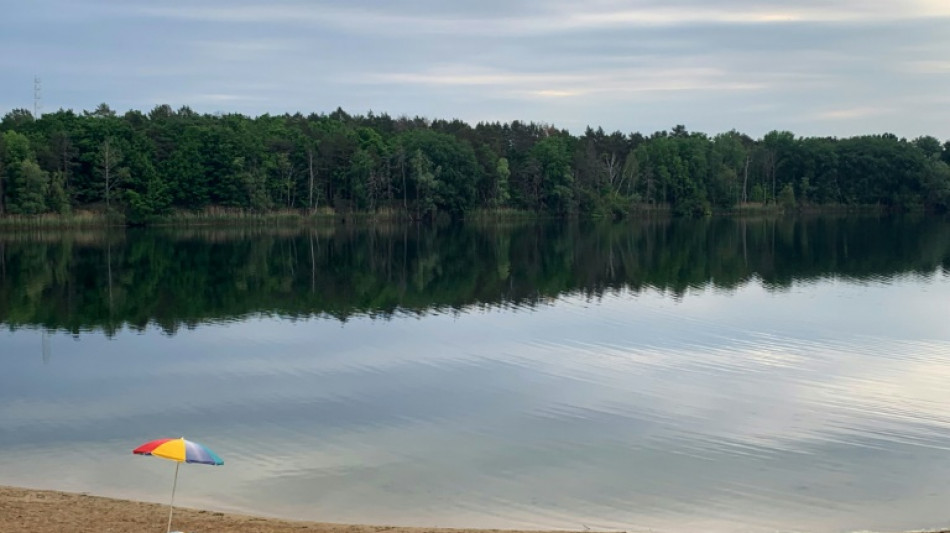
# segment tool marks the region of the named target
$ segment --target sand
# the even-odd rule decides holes
[[[169,506],[63,492],[4,487],[0,487],[0,533],[165,533],[167,524]],[[286,533],[292,532],[347,533],[483,533],[490,530],[417,528],[356,525],[289,521],[175,507],[172,531],[203,533]]]
[[[130,501],[80,494],[0,486],[0,533],[165,533],[169,514],[167,505]],[[328,533],[478,533],[501,532],[500,530],[424,528],[339,524],[311,522],[298,522],[176,507],[172,530],[190,533],[291,533],[311,532]],[[566,533],[565,531],[549,532],[508,530],[502,533]]]

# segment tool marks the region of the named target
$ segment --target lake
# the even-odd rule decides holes
[[[937,218],[811,217],[782,219],[649,220],[619,223],[521,223],[456,226],[391,225],[306,229],[266,227],[0,232],[0,483],[166,502],[171,490],[174,463],[130,454],[133,448],[152,438],[184,436],[209,446],[225,460],[225,466],[184,465],[175,504],[307,520],[429,526],[677,531],[893,531],[950,526],[950,220]]]

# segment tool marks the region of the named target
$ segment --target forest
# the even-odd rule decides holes
[[[325,114],[248,117],[240,114],[199,114],[187,107],[157,106],[148,113],[132,110],[120,115],[103,103],[92,111],[61,110],[36,117],[23,108],[10,111],[0,121],[0,217],[89,212],[113,215],[130,224],[142,224],[183,212],[223,208],[248,213],[294,212],[309,215],[367,214],[414,220],[512,212],[562,217],[576,215],[618,218],[642,212],[663,211],[689,216],[732,211],[739,207],[816,210],[867,207],[888,211],[946,212],[950,203],[950,144],[926,135],[910,140],[887,133],[846,138],[799,137],[789,131],[772,131],[757,140],[735,130],[710,136],[679,125],[647,135],[589,128],[579,137],[548,124],[519,122],[470,124],[456,120],[397,117],[381,114],[350,115],[341,109]]]

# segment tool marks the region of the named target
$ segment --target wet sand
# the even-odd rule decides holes
[[[0,533],[165,533],[167,524],[168,505],[129,501],[80,494],[7,487],[0,487]],[[175,507],[172,530],[199,533],[288,533],[293,532],[348,533],[483,533],[496,530],[416,528],[287,521]]]

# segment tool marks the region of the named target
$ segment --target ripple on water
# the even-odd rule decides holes
[[[387,522],[423,525],[681,530],[685,528],[842,530],[881,525],[896,530],[943,510],[944,473],[950,470],[950,399],[944,394],[950,373],[950,339],[938,328],[924,338],[868,329],[859,317],[864,296],[849,281],[805,284],[779,299],[754,284],[725,294],[700,285],[679,302],[654,291],[607,291],[598,297],[570,296],[554,301],[418,317],[398,315],[384,322],[358,317],[343,325],[333,321],[260,319],[200,328],[171,337],[121,335],[109,343],[83,339],[74,359],[12,363],[9,368],[32,385],[0,392],[0,442],[10,460],[0,459],[4,480],[49,477],[68,469],[76,485],[131,486],[130,466],[160,485],[168,469],[79,457],[63,451],[76,442],[112,446],[123,458],[141,438],[181,433],[211,446],[226,460],[226,468],[187,472],[190,496],[245,510],[320,520]],[[844,300],[859,305],[831,324],[815,317]],[[897,291],[906,278],[872,280],[872,290]],[[32,464],[30,474],[15,464]]]

